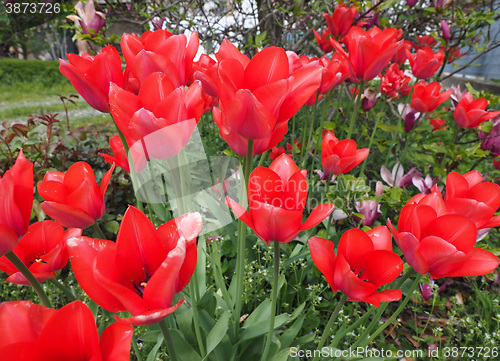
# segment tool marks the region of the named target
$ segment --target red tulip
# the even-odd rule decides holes
[[[387,96],[392,99],[398,99],[401,95],[406,96],[411,92],[412,88],[409,84],[411,78],[405,75],[403,71],[400,69],[398,64],[395,63],[390,65],[385,73],[381,79],[381,86],[380,84],[381,93]]]
[[[305,170],[300,171],[289,155],[283,154],[275,159],[268,168],[264,167],[258,167],[250,174],[248,187],[249,211],[247,211],[240,205],[228,197],[227,202],[229,206],[237,216],[255,232],[258,237],[268,244],[272,241],[279,241],[282,245],[292,240],[302,231],[312,228],[327,217],[333,210],[333,204],[322,204],[313,209],[308,219],[302,224],[303,212],[308,192]]]
[[[411,41],[407,40],[402,40],[403,44],[395,54],[392,59],[392,63],[404,64],[407,59],[407,50],[411,50],[413,48],[413,44]]]
[[[3,178],[0,178],[0,257],[9,252],[16,246],[18,241],[27,231],[30,219],[33,202],[33,164],[25,158],[21,150],[13,167],[4,174]]]
[[[419,79],[426,79],[432,77],[442,64],[444,59],[444,54],[439,51],[435,54],[430,47],[425,46],[417,50],[416,54],[412,54],[408,49],[407,51],[407,57],[410,63],[411,68],[414,76]]]
[[[130,346],[133,334],[133,328],[129,325],[122,323],[114,323],[106,328],[99,337],[98,331],[91,310],[82,302],[76,301],[63,307],[59,310],[50,309],[33,303],[29,301],[13,301],[1,303],[0,308],[0,352],[3,361],[54,361],[58,360],[71,361],[128,361],[130,357]]]
[[[338,85],[342,83],[347,80],[350,76],[349,65],[345,58],[338,53],[333,53],[331,60],[326,57],[319,58],[320,65],[322,65],[322,78],[320,86],[318,92],[322,94],[326,94]]]
[[[189,85],[188,81],[191,75],[193,64],[193,60],[198,50],[199,44],[199,39],[197,34],[193,32],[188,42],[186,35],[173,35],[166,30],[157,30],[153,32],[149,31],[144,33],[139,37],[134,34],[124,34],[121,41],[121,46],[125,60],[132,74],[138,79],[141,84],[153,73],[160,72],[165,74],[176,88],[182,86]]]
[[[53,218],[64,227],[85,228],[90,226],[103,216],[105,209],[104,196],[109,183],[114,166],[103,176],[100,187],[98,186],[91,166],[85,162],[77,162],[70,167],[66,173],[55,171],[50,171],[45,174],[43,181],[38,184],[38,193],[46,200],[40,206],[46,214]]]
[[[13,251],[24,264],[28,267],[31,272],[39,282],[43,282],[55,276],[55,272],[61,269],[67,264],[68,256],[66,242],[69,238],[74,237],[81,236],[81,229],[69,229],[65,231],[58,223],[48,220],[34,223],[29,226],[28,231],[20,241]],[[10,275],[6,280],[16,284],[29,284],[26,279],[11,262],[4,257],[0,257],[0,269]]]
[[[399,289],[390,289],[382,291],[377,291],[382,285],[392,282],[399,276],[403,269],[403,261],[392,250],[392,238],[386,226],[378,226],[367,232],[356,228],[346,231],[340,239],[336,256],[333,242],[323,238],[317,237],[310,238],[308,242],[312,260],[325,277],[334,292],[341,291],[348,296],[350,301],[360,301],[367,302],[377,307],[383,302],[397,301],[403,296]]]
[[[144,166],[146,160],[150,158],[161,159],[166,159],[176,155],[188,142],[203,112],[204,102],[201,96],[201,86],[199,82],[195,82],[186,90],[184,86],[175,87],[169,77],[162,73],[153,73],[142,83],[138,96],[132,93],[113,85],[110,91],[111,112],[118,127],[126,138],[136,170],[140,171]]]
[[[274,147],[269,154],[270,159],[273,160],[275,159],[282,154],[286,154],[286,151],[284,147]]]
[[[113,82],[118,87],[123,87],[125,82],[121,64],[121,58],[117,51],[113,46],[109,45],[102,50],[101,53],[93,57],[84,53],[81,57],[73,54],[67,54],[69,63],[60,59],[60,72],[69,79],[75,89],[87,102],[92,107],[102,112],[106,113],[110,113],[109,98],[108,97],[110,86]]]
[[[415,84],[413,91],[411,102],[411,107],[418,112],[422,113],[426,113],[434,111],[439,105],[447,100],[450,96],[453,91],[451,89],[440,93],[441,89],[440,83],[434,82],[427,84],[423,80]]]
[[[396,41],[401,37],[402,31],[394,28],[389,28],[382,30],[377,27],[374,27],[367,31],[358,26],[353,26],[344,38],[344,43],[349,51],[346,53],[338,42],[332,39],[331,41],[335,49],[348,60],[354,78],[361,80],[368,81],[376,77],[389,62],[403,44],[403,41]]]
[[[466,216],[472,220],[478,229],[495,227],[500,226],[500,216],[493,216],[500,206],[500,186],[492,182],[484,182],[481,174],[477,171],[472,171],[462,175],[453,171],[447,176],[446,185],[445,203],[450,213],[459,214]]]
[[[324,135],[321,148],[321,153],[322,167],[330,174],[338,175],[346,173],[350,171],[364,160],[368,156],[369,152],[368,148],[356,149],[357,146],[355,141],[350,139],[345,139],[340,141],[335,137],[334,133],[329,131]]]
[[[431,35],[424,35],[420,36],[417,36],[417,40],[415,44],[415,45],[417,48],[421,48],[427,46],[432,48],[433,47],[436,45],[437,45],[437,40]]]
[[[68,243],[71,262],[76,279],[87,295],[102,307],[112,312],[129,311],[133,317],[121,320],[134,325],[144,325],[158,322],[176,310],[181,304],[183,300],[172,306],[174,296],[185,288],[193,274],[196,264],[196,240],[202,226],[201,218],[198,213],[185,214],[164,224],[157,229],[143,213],[130,205],[123,218],[118,234],[116,242],[80,237],[70,239]]]
[[[488,105],[488,101],[486,99],[482,98],[473,99],[473,95],[471,93],[467,92],[460,100],[455,109],[453,115],[456,122],[459,126],[466,128],[475,128],[482,123],[499,115],[500,111],[493,111],[489,112],[485,110]]]
[[[429,273],[432,278],[474,276],[487,274],[494,270],[499,264],[499,259],[490,252],[483,249],[474,247],[477,235],[477,229],[473,221],[467,216],[460,214],[449,214],[448,207],[443,200],[440,191],[434,186],[430,195],[420,194],[412,198],[403,208],[400,214],[397,231],[389,219],[388,224],[400,249],[403,253],[407,261],[418,273],[423,274]]]
[[[443,126],[446,124],[446,121],[442,119],[438,118],[435,118],[430,120],[430,123],[433,127],[433,132],[439,130],[440,130],[448,128],[447,126]]]
[[[130,173],[130,167],[128,162],[128,158],[126,153],[122,142],[119,135],[115,135],[110,138],[109,143],[113,153],[113,156],[103,153],[99,153],[105,160],[108,163],[113,165],[114,164],[120,167],[128,173]]]
[[[263,50],[256,55],[247,63],[248,58],[242,54],[230,42],[225,42],[217,56],[219,60],[218,71],[218,79],[210,79],[211,83],[210,87],[217,87],[220,100],[220,109],[214,108],[213,115],[221,136],[236,153],[241,156],[246,156],[248,140],[254,139],[254,154],[260,154],[267,150],[271,149],[281,141],[288,130],[288,121],[307,101],[318,89],[321,79],[321,68],[305,67],[290,74],[288,57],[284,49],[275,47],[270,47]]]
[[[313,30],[314,34],[317,42],[320,48],[324,53],[328,53],[332,51],[333,47],[330,41],[331,33],[330,29],[328,29],[324,31],[322,31],[321,36],[314,28]]]
[[[493,159],[493,164],[496,169],[500,170],[500,156],[497,156],[497,157]]]
[[[331,34],[335,37],[341,38],[347,34],[351,28],[356,15],[357,11],[354,7],[348,7],[338,4],[335,9],[332,15],[325,13],[324,16],[328,26]]]

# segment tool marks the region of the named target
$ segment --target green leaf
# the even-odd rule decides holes
[[[215,325],[209,333],[206,340],[207,346],[207,356],[213,351],[218,344],[219,344],[226,334],[228,329],[228,322],[231,316],[231,311],[225,311],[219,319]]]
[[[281,344],[283,348],[288,348],[293,343],[295,338],[300,330],[305,319],[305,315],[301,315],[293,324],[290,328],[289,328],[281,335],[280,340]]]
[[[171,333],[172,337],[175,347],[176,352],[180,360],[201,361],[201,357],[193,348],[184,338],[182,333],[178,330],[172,328]]]
[[[323,123],[323,128],[327,130],[333,130],[335,127],[335,123],[330,121],[326,121],[328,122]]]
[[[159,333],[156,344],[152,349],[148,355],[147,357],[147,361],[155,361],[156,355],[158,352],[163,342],[163,335],[160,333]]]
[[[285,349],[283,350],[274,356],[271,360],[272,361],[287,361],[290,353],[288,349]]]
[[[104,228],[111,233],[115,234],[118,232],[119,228],[119,223],[115,221],[109,221],[104,224]]]
[[[253,325],[262,321],[268,320],[271,314],[271,303],[269,299],[267,298],[258,306],[257,306],[247,319],[246,319],[244,323],[243,328],[249,328]]]
[[[252,324],[252,326],[244,329],[242,333],[241,332],[240,342],[247,340],[266,334],[269,330],[269,319],[259,322],[258,323]],[[274,324],[275,329],[281,327],[286,324],[292,320],[291,316],[287,314],[281,314],[275,317],[275,322],[275,326]]]
[[[392,132],[397,130],[399,126],[395,125],[379,124],[378,127],[384,131],[387,132]]]
[[[158,339],[158,335],[162,333],[161,332],[160,330],[154,330],[156,331],[151,331],[147,332],[139,337],[139,340],[146,342],[154,342]]]

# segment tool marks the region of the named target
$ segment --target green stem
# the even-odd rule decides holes
[[[315,115],[317,106],[315,106],[311,108],[309,123],[309,133],[307,139],[307,143],[303,144],[302,155],[302,169],[306,168],[306,164],[308,156],[309,146],[312,136],[313,129],[314,127]]]
[[[240,219],[238,222],[237,257],[236,264],[236,297],[235,302],[234,325],[234,333],[237,340],[239,336],[239,327],[242,305],[242,298],[244,290],[244,268],[245,262],[246,240],[246,230],[245,225]],[[254,140],[249,140],[247,147],[247,155],[244,160],[243,169],[243,176],[246,182],[242,185],[242,189],[248,189],[248,183],[252,162]]]
[[[131,344],[134,351],[135,355],[137,359],[137,361],[142,361],[142,357],[141,357],[139,348],[138,347],[137,342],[135,338],[132,338],[132,340]]]
[[[71,302],[76,301],[77,299],[71,290],[69,289],[63,284],[59,281],[54,278],[52,278],[48,280],[48,281],[61,291],[68,297]]]
[[[358,94],[355,101],[354,108],[351,118],[350,125],[346,139],[350,139],[353,131],[355,122],[357,118],[361,104],[361,98],[364,88],[364,81],[360,81],[360,83],[358,87]]]
[[[322,336],[318,345],[317,349],[321,350],[329,336],[332,329],[334,323],[337,318],[339,312],[342,308],[347,300],[347,295],[343,294],[341,298],[331,316],[326,326]],[[317,361],[319,357],[319,355],[313,359],[313,361]]]
[[[364,344],[364,342],[368,337],[372,329],[378,322],[380,318],[388,306],[390,302],[384,302],[379,308],[377,312],[372,320],[363,333],[359,336],[357,341],[350,347],[355,350],[360,344]],[[415,271],[411,268],[399,279],[394,287],[395,289],[399,289],[407,279],[414,275]],[[341,359],[337,358],[336,361]],[[413,291],[410,292],[413,293]]]
[[[279,270],[280,260],[280,246],[279,241],[273,241],[274,249],[274,259],[273,280],[271,298],[271,314],[270,318],[269,329],[263,353],[260,361],[266,361],[269,359],[267,357],[269,352],[274,332],[275,319],[276,313],[277,300],[278,292]]]
[[[402,311],[407,304],[411,298],[423,275],[418,275],[416,278],[404,300],[398,308],[385,323],[380,326],[366,341],[362,343],[361,348],[368,344],[393,322]]]
[[[369,150],[371,150],[371,147],[373,143],[375,134],[377,129],[380,118],[380,116],[378,116],[373,129],[370,139],[368,147]],[[362,164],[362,165],[359,176],[358,175],[359,178],[363,177],[367,162],[368,158],[369,157],[366,157]]]
[[[39,297],[41,301],[44,306],[50,308],[52,307],[50,301],[44,291],[41,285],[24,263],[23,263],[13,251],[11,251],[4,255],[21,273],[27,280],[33,288]]]
[[[124,147],[124,150],[128,160],[130,171],[130,176],[133,184],[138,184],[137,178],[137,174],[135,170],[135,166],[133,161],[129,155],[130,155],[129,148],[128,144],[124,135],[119,128],[114,120],[113,116],[112,118],[113,120],[119,135],[122,143]],[[142,202],[138,199],[136,199],[136,205],[139,210],[143,211],[143,207]]]
[[[369,317],[376,307],[372,306],[365,312],[365,313],[362,317],[358,318],[357,321],[347,328],[334,336],[336,337],[331,345],[335,347],[346,334],[354,330],[355,329]]]
[[[193,282],[189,282],[189,288],[191,299],[191,304],[193,312],[193,318],[195,334],[196,338],[202,357],[206,356],[205,346],[204,345],[201,334],[199,318],[198,310],[196,293],[195,289],[199,286]]]
[[[179,361],[175,350],[175,346],[170,332],[168,324],[165,318],[158,323],[158,324],[160,328],[167,346],[168,353],[172,361]]]
[[[92,227],[97,234],[100,239],[105,240],[106,240],[106,236],[104,234],[102,230],[97,223],[94,223],[92,226]]]
[[[221,290],[223,298],[229,306],[234,306],[232,298],[227,289],[222,273],[222,269],[220,260],[221,258],[219,246],[216,239],[212,243],[212,250],[211,254],[212,256],[212,261],[214,265],[213,269],[214,277],[217,288]]]

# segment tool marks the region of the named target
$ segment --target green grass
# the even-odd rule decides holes
[[[66,122],[66,117],[64,107],[58,95],[67,96],[77,93],[71,84],[59,71],[59,61],[24,60],[0,58],[0,122],[11,120],[17,122],[25,120],[32,114],[39,115],[50,113],[59,113],[57,118],[62,122]],[[104,126],[104,130],[114,130],[110,115],[97,113],[80,97],[75,104],[68,104],[70,122],[71,128],[91,128],[95,126]]]

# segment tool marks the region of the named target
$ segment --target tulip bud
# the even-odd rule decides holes
[[[450,38],[450,32],[448,24],[443,20],[440,21],[440,22],[443,34],[443,36],[442,36],[445,41],[448,41]]]

